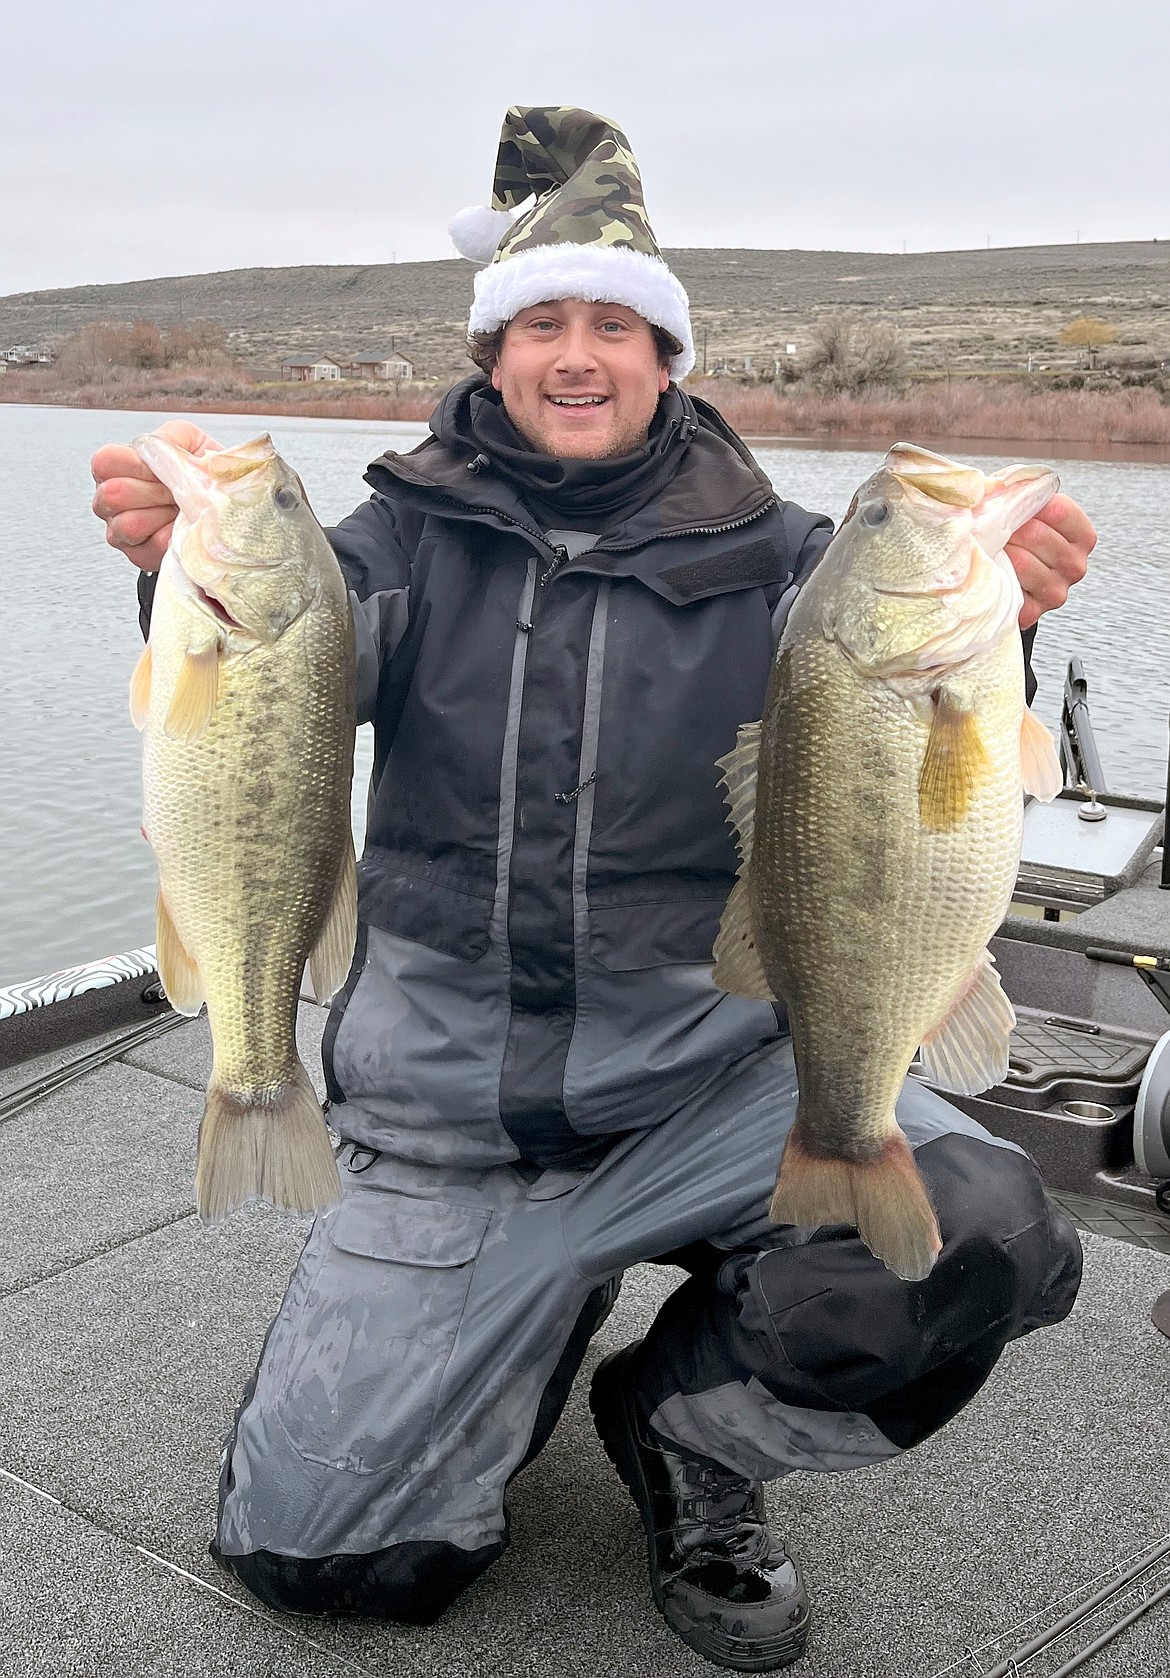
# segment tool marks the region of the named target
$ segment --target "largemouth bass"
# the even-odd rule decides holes
[[[941,1246],[935,1213],[893,1109],[916,1050],[929,1080],[949,1090],[976,1094],[1006,1077],[1013,1012],[985,947],[1008,909],[1020,858],[1024,790],[1050,800],[1063,781],[1052,738],[1026,707],[1018,618],[1023,595],[1003,543],[1056,492],[1059,479],[1047,468],[1023,464],[986,475],[911,445],[898,444],[866,483],[790,612],[775,659],[762,719],[741,729],[735,750],[722,761],[742,862],[715,944],[715,981],[728,991],[787,1002],[800,1090],[796,1117],[783,1151],[770,1215],[777,1223],[854,1225],[869,1249],[905,1280],[927,1276]]]
[[[351,961],[355,934],[355,863],[350,821],[354,710],[354,645],[348,595],[335,558],[294,474],[264,436],[239,447],[194,456],[154,433],[133,444],[181,509],[157,582],[149,640],[131,683],[131,714],[144,733],[144,830],[158,862],[157,961],[171,1006],[193,1016],[206,1000],[214,1053],[198,1147],[196,1202],[204,1221],[214,1222],[251,1197],[307,1212],[338,1200],[338,1178],[321,1107],[295,1048],[295,1027],[301,979],[307,960],[316,996],[323,1000],[342,983]]]

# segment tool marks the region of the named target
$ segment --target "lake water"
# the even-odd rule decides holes
[[[126,712],[128,680],[140,651],[133,568],[107,545],[89,507],[93,490],[88,461],[96,446],[156,427],[165,416],[0,404],[0,578],[4,591],[0,729],[3,801],[0,822],[0,985],[153,941],[154,869],[140,831],[140,743]],[[1085,505],[1100,535],[1089,575],[1062,612],[1041,622],[1035,660],[1042,687],[1035,708],[1051,727],[1058,721],[1064,667],[1073,653],[1084,659],[1103,761],[1111,790],[1164,796],[1170,685],[1170,466],[1077,460],[1055,462],[1065,489]],[[222,443],[240,443],[264,428],[303,478],[322,522],[335,523],[368,494],[361,472],[385,447],[409,448],[426,433],[419,424],[201,415],[199,422]],[[756,453],[784,496],[839,518],[858,483],[874,469],[881,451],[758,446]],[[367,728],[359,732],[354,792],[355,830],[360,837],[371,747]],[[980,457],[987,470],[1008,456]]]

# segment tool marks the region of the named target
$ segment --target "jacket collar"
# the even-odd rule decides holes
[[[771,484],[746,447],[712,406],[689,397],[698,427],[676,473],[657,496],[604,536],[593,553],[612,553],[640,548],[661,538],[712,533],[755,519],[776,499]],[[445,517],[476,520],[504,529],[518,529],[539,547],[549,551],[542,529],[509,483],[493,473],[490,464],[469,441],[440,442],[434,435],[406,454],[389,451],[371,464],[364,477],[373,489],[405,497],[422,511]],[[478,382],[478,376],[448,393],[443,405],[456,400]],[[588,554],[576,564],[590,570]]]

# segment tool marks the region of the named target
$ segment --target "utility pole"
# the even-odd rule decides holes
[[[708,329],[704,324],[703,333],[702,356],[702,372],[705,377],[707,374],[707,353]]]

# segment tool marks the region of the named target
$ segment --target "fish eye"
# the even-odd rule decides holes
[[[860,516],[862,522],[869,527],[878,527],[882,525],[889,519],[891,512],[889,504],[881,499],[867,504],[861,511]]]
[[[274,502],[279,509],[285,511],[291,511],[299,505],[299,496],[288,486],[282,485],[274,492]]]

